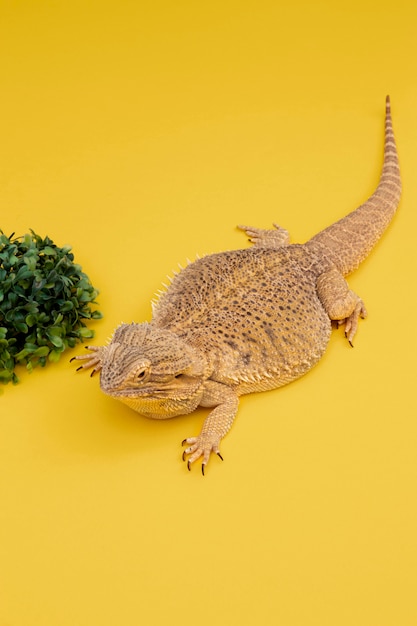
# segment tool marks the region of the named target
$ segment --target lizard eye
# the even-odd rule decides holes
[[[134,385],[144,383],[150,378],[151,364],[147,360],[146,362],[138,363],[136,368],[131,371],[129,378],[130,383]]]

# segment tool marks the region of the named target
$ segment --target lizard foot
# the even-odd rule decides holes
[[[337,322],[338,328],[345,323],[345,336],[353,348],[353,338],[357,332],[359,318],[365,318],[367,314],[365,306],[360,297],[350,289],[343,275],[335,267],[318,276],[317,282],[317,289],[318,295],[323,306],[330,319]]]
[[[274,223],[274,229],[261,229],[254,227],[239,225],[238,228],[244,231],[249,238],[249,239],[255,246],[265,248],[278,248],[289,244],[290,237],[288,231]]]
[[[199,436],[185,439],[182,443],[182,445],[187,444],[191,444],[183,452],[182,459],[186,462],[186,455],[191,455],[186,463],[189,471],[191,470],[191,465],[201,457],[203,457],[202,466],[202,474],[205,475],[205,468],[209,460],[211,453],[214,452],[223,462],[223,458],[219,450],[220,437],[212,437],[201,435]]]
[[[78,367],[76,371],[79,371],[85,369],[93,368],[91,372],[90,377],[97,373],[101,370],[102,366],[103,347],[91,346],[85,346],[85,348],[93,352],[95,354],[88,354],[76,356],[71,358],[70,362],[75,361],[73,360],[86,361]]]
[[[353,339],[357,331],[359,318],[365,319],[367,316],[367,312],[363,301],[359,299],[352,313],[348,317],[343,320],[338,320],[338,326],[345,324],[345,335],[349,342],[353,348]]]

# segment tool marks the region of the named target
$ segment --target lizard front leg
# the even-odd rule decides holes
[[[337,321],[339,326],[345,323],[345,335],[351,345],[358,326],[358,319],[367,317],[367,312],[363,302],[356,293],[351,290],[342,274],[336,269],[332,269],[320,275],[317,280],[317,292],[321,302],[328,315],[331,320]]]
[[[93,368],[90,375],[91,376],[100,371],[102,367],[107,347],[103,346],[98,347],[96,346],[86,346],[86,350],[87,349],[93,352],[93,354],[87,354],[76,356],[71,358],[70,361],[71,362],[75,360],[84,361],[76,370],[79,371],[85,369]]]
[[[200,402],[200,406],[207,407],[215,407],[209,414],[204,422],[203,427],[199,436],[185,439],[182,444],[191,444],[183,451],[183,460],[186,461],[186,455],[191,455],[188,460],[187,464],[189,471],[191,468],[191,464],[203,456],[202,467],[203,476],[212,451],[223,460],[219,448],[221,439],[227,434],[233,423],[238,407],[238,397],[234,390],[226,385],[214,381],[208,380],[205,386],[204,394]]]

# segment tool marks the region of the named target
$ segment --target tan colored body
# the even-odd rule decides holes
[[[384,163],[380,182],[375,193],[358,209],[303,244],[289,244],[288,233],[280,227],[270,230],[243,227],[254,244],[252,248],[209,255],[192,263],[179,273],[156,304],[151,323],[119,325],[108,347],[89,347],[95,353],[78,358],[86,361],[80,368],[94,367],[93,372],[101,370],[101,387],[104,392],[122,401],[145,416],[161,419],[191,412],[198,406],[213,407],[199,436],[187,439],[188,467],[202,455],[204,468],[212,451],[218,454],[220,441],[230,428],[237,411],[239,395],[279,387],[305,374],[322,356],[329,340],[332,319],[344,324],[347,338],[351,343],[360,317],[367,315],[362,300],[349,289],[344,277],[354,270],[368,254],[391,220],[400,199],[401,185],[397,155],[392,129],[389,101],[387,97]]]

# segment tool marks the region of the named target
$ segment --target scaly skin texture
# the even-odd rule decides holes
[[[251,248],[209,255],[190,264],[175,277],[170,286],[154,306],[153,320],[149,323],[119,325],[108,345],[100,347],[88,346],[92,353],[75,358],[84,361],[78,369],[92,368],[92,374],[100,371],[100,385],[104,393],[120,400],[143,415],[151,418],[162,419],[192,412],[199,406],[212,408],[199,435],[185,440],[184,460],[188,459],[188,467],[202,456],[202,474],[212,452],[220,455],[219,443],[231,427],[238,408],[238,397],[244,394],[277,388],[298,378],[310,370],[322,356],[329,341],[332,320],[345,325],[346,336],[351,345],[360,317],[367,316],[363,302],[349,287],[345,279],[369,253],[392,219],[400,199],[401,185],[398,161],[391,120],[390,103],[387,96],[386,111],[384,160],[381,178],[375,193],[359,208],[303,244],[289,244],[288,232],[277,225],[273,231],[241,226],[255,245]]]

